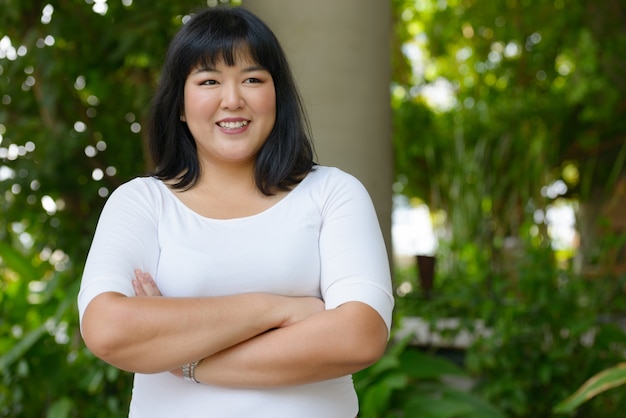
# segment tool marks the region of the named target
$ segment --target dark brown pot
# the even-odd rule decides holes
[[[433,289],[434,285],[435,263],[436,259],[434,256],[420,255],[416,255],[418,271],[418,276],[421,288],[427,298],[429,298]]]

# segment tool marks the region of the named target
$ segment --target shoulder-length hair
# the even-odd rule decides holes
[[[184,108],[184,86],[189,73],[199,65],[213,66],[220,60],[233,67],[241,53],[247,53],[255,62],[271,74],[275,88],[276,100],[276,120],[268,138],[256,156],[255,167],[255,180],[257,188],[266,195],[271,195],[277,190],[288,190],[299,182],[315,166],[313,145],[310,139],[310,127],[286,57],[276,37],[266,24],[250,12],[240,7],[234,8],[219,7],[204,10],[194,15],[176,34],[169,45],[158,86],[152,101],[147,129],[149,148],[155,167],[154,176],[163,180],[175,180],[173,187],[180,189],[192,188],[199,179],[201,172],[195,141],[188,127],[181,119]]]

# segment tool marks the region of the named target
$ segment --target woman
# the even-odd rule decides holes
[[[315,165],[302,107],[284,53],[270,29],[254,15],[240,8],[218,8],[201,11],[183,26],[170,45],[153,103],[148,134],[156,170],[152,177],[137,178],[116,189],[104,207],[87,260],[78,299],[82,333],[87,346],[101,359],[135,374],[130,417],[275,417],[348,418],[357,415],[358,403],[350,375],[374,363],[383,354],[389,333],[393,303],[386,252],[371,200],[359,181],[338,169]]]

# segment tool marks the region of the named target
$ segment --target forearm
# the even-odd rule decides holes
[[[86,309],[82,325],[83,336],[87,345],[97,356],[121,369],[137,372],[150,373],[170,370],[192,361],[206,357],[281,325],[285,318],[280,308],[283,302],[278,296],[256,293],[210,298],[127,297],[119,294],[107,293],[95,298]]]
[[[372,364],[383,354],[387,341],[388,331],[381,317],[369,306],[353,301],[335,309],[324,311],[289,327],[273,330],[218,353],[203,360],[195,370],[196,377],[200,382],[222,386],[251,388],[256,387],[270,387],[302,384],[325,380],[351,374]]]

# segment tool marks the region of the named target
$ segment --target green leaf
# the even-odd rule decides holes
[[[25,280],[32,280],[40,278],[39,271],[36,267],[34,267],[29,259],[23,254],[5,242],[0,242],[0,257],[4,265]]]
[[[572,411],[585,402],[599,394],[615,387],[626,384],[626,361],[613,367],[600,372],[589,379],[572,395],[554,407],[554,413],[566,413]]]
[[[26,352],[36,343],[47,330],[44,323],[24,335],[7,353],[0,357],[0,370],[4,370],[17,360],[23,357]],[[73,299],[65,299],[58,306],[54,316],[55,322],[59,320],[73,302]]]
[[[46,418],[65,418],[69,417],[75,403],[70,399],[65,397],[59,400],[55,401],[52,405],[47,411]]]
[[[471,407],[465,403],[452,399],[441,397],[429,396],[420,394],[413,397],[404,407],[405,414],[410,417],[417,416],[421,418],[451,418],[461,416],[468,416],[466,415],[471,409]]]
[[[412,397],[410,401],[405,405],[404,410],[407,417],[419,416],[421,418],[455,418],[459,417],[468,418],[506,418],[501,412],[480,398],[475,395],[457,390],[449,389],[445,389],[442,391],[435,391],[432,395],[420,394]]]
[[[373,377],[373,376],[377,376],[387,371],[398,367],[400,363],[398,358],[386,355],[379,359],[376,363],[369,367],[369,375]]]
[[[464,371],[448,360],[433,355],[429,355],[416,350],[410,350],[402,354],[401,358],[401,362],[407,374],[416,379],[437,379],[447,375],[466,375]]]
[[[0,357],[0,370],[4,370],[19,359],[23,357],[24,353],[30,349],[40,338],[46,331],[44,324],[43,324],[24,335],[6,354]]]
[[[453,401],[458,403],[462,403],[468,406],[470,412],[469,412],[463,417],[490,418],[505,418],[504,414],[486,401],[476,395],[457,390],[445,390],[443,399],[450,401]]]
[[[360,416],[367,418],[370,417],[377,417],[388,408],[392,394],[395,388],[406,386],[406,378],[403,376],[391,376],[391,377],[369,387],[362,396],[360,401],[361,405],[361,409]]]

